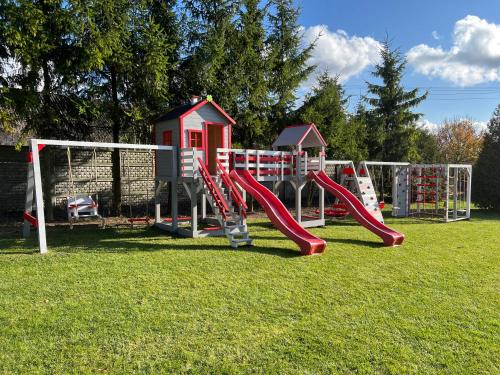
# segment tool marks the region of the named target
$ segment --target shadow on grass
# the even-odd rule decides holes
[[[324,239],[328,243],[333,245],[337,244],[341,244],[354,245],[367,247],[372,248],[383,248],[385,247],[382,241],[380,239],[380,242],[376,241],[361,240],[357,239],[335,238],[321,238]]]
[[[72,231],[56,228],[49,230],[47,234],[49,251],[57,253],[70,253],[87,252],[97,253],[101,252],[112,253],[123,253],[169,251],[216,251],[227,252],[234,250],[228,245],[219,245],[209,244],[205,238],[192,239],[178,236],[151,227],[142,229],[128,230],[117,228],[109,228],[90,231],[89,228],[76,228]],[[0,239],[0,255],[33,254],[38,254],[36,238],[32,237],[26,240],[14,239]],[[299,249],[271,247],[254,246],[241,246],[236,251],[262,254],[290,258],[301,256]],[[151,239],[162,240],[168,240],[168,242],[158,243],[147,241]],[[31,248],[24,251],[19,249],[27,246]]]

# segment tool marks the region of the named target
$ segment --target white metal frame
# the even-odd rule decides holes
[[[25,212],[31,214],[33,207],[33,196],[35,199],[39,252],[43,254],[48,252],[47,245],[44,208],[39,146],[58,146],[62,147],[122,149],[170,151],[173,153],[173,173],[172,180],[176,180],[175,172],[177,169],[177,147],[171,146],[118,143],[92,142],[57,140],[35,139],[31,139],[29,145],[30,151],[32,156],[30,164],[28,168],[28,176],[25,208]],[[159,222],[160,218],[160,203],[159,205],[158,194],[155,194],[155,222]],[[23,227],[23,236],[27,238],[30,234],[30,223],[25,219]],[[173,212],[172,228],[177,229],[177,214]],[[159,186],[156,190],[157,193],[163,182],[164,181],[158,181]],[[177,207],[174,203],[171,207]]]
[[[472,165],[468,164],[416,164],[414,165],[408,165],[410,177],[413,169],[417,169],[420,176],[423,169],[432,168],[440,168],[444,171],[441,177],[444,183],[444,187],[443,196],[438,197],[444,202],[444,214],[434,215],[434,218],[446,222],[450,222],[470,219],[472,171]],[[414,211],[409,208],[411,207],[412,195],[410,189],[412,189],[412,182],[408,179],[407,216],[420,217],[420,209],[418,208]],[[457,195],[461,194],[464,197],[459,201],[466,204],[463,214],[459,215],[459,211]],[[458,180],[458,173],[462,173],[463,180]],[[424,211],[423,218],[429,218]],[[435,194],[439,195],[438,185]],[[450,204],[450,192],[453,198]],[[462,184],[461,189],[459,189],[458,184]]]
[[[392,170],[392,198],[393,202],[391,215],[394,217],[403,216],[407,216],[407,212],[406,205],[403,207],[395,203],[399,201],[402,203],[407,201],[406,197],[407,185],[408,184],[407,177],[407,169],[410,163],[406,162],[392,162],[370,161],[361,161],[358,167],[358,170],[362,167],[366,168],[367,175],[371,175],[369,173],[368,166],[383,166],[390,167]],[[403,188],[399,185],[401,184]]]

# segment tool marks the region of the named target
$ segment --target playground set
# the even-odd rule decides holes
[[[383,204],[377,196],[376,168],[380,168],[379,175],[383,182],[382,168],[389,168],[391,173],[393,216],[400,217],[431,218],[449,221],[470,219],[471,165],[411,165],[407,163],[377,162],[363,161],[356,167],[352,161],[326,160],[325,155],[327,144],[314,124],[305,124],[286,127],[272,145],[272,150],[233,149],[231,140],[232,128],[237,123],[209,97],[206,101],[194,96],[189,103],[178,107],[157,119],[153,134],[154,145],[30,139],[28,182],[24,215],[23,235],[29,236],[31,227],[37,228],[40,253],[47,252],[40,152],[48,145],[68,150],[68,165],[71,167],[70,148],[85,148],[95,150],[108,149],[148,150],[152,155],[155,179],[154,218],[136,218],[131,221],[153,221],[156,227],[185,237],[226,236],[232,248],[253,244],[247,225],[247,194],[251,195],[260,205],[275,227],[297,244],[304,255],[320,254],[325,250],[327,242],[309,232],[306,228],[324,226],[327,218],[337,219],[350,215],[364,227],[380,237],[386,246],[401,245],[405,236],[385,225],[381,211]],[[99,213],[98,194],[97,190],[93,195],[72,193],[67,199],[68,218],[72,223],[83,217],[103,218]],[[302,208],[302,193],[306,184],[315,184],[318,190],[318,203],[314,215],[304,215]],[[278,197],[279,186],[287,182],[294,191],[295,207],[293,216]],[[190,201],[190,216],[179,216],[178,186],[183,187]],[[172,217],[162,217],[160,193],[168,183]],[[334,197],[334,203],[325,208],[325,193]]]

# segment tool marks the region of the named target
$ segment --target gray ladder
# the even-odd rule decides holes
[[[228,217],[224,218],[220,213],[215,201],[207,188],[203,183],[203,188],[208,201],[215,215],[217,220],[223,229],[225,235],[229,241],[231,247],[236,249],[240,246],[252,245],[253,239],[249,237],[248,229],[245,218],[238,213],[233,204],[228,193],[222,183],[220,177],[216,176],[212,176],[216,186],[222,194],[223,197],[229,209]]]

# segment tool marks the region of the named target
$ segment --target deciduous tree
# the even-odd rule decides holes
[[[483,133],[476,131],[472,119],[464,119],[446,120],[439,128],[437,132],[437,141],[440,152],[442,162],[449,163],[469,163],[473,164],[477,159],[482,148],[483,142]]]

